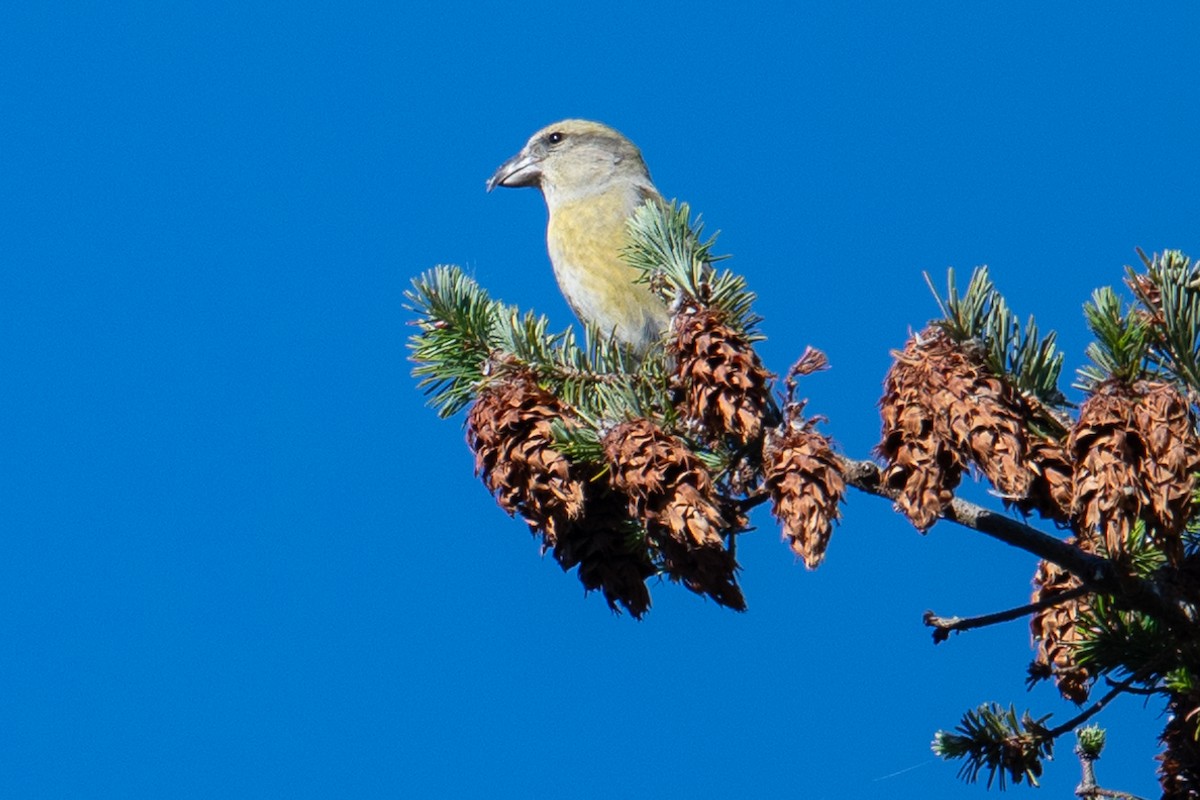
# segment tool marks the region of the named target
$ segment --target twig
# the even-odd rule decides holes
[[[948,639],[951,631],[959,632],[1017,619],[1040,610],[1092,593],[1092,589],[1087,586],[1079,586],[1034,603],[994,613],[969,618],[955,617],[944,618],[936,615],[931,611],[926,611],[923,620],[925,625],[934,628],[933,637],[935,645]]]
[[[646,378],[636,373],[620,372],[597,372],[578,368],[558,363],[545,364],[537,362],[521,363],[521,366],[539,371],[544,374],[549,374],[561,379],[590,380],[600,384],[619,386],[631,384],[630,377],[634,379],[631,383],[650,383]]]
[[[1096,797],[1113,798],[1113,800],[1147,800],[1131,793],[1108,789],[1096,786],[1089,793],[1078,796],[1087,797]]]
[[[1102,710],[1114,699],[1143,677],[1149,670],[1147,665],[1131,675],[1124,681],[1114,686],[1111,690],[1081,713],[1052,729],[1046,731],[1045,736],[1053,740],[1070,731],[1097,714]]]
[[[769,492],[761,488],[743,499],[734,501],[738,507],[740,511],[745,512],[767,501],[770,497]]]
[[[1128,694],[1143,696],[1157,696],[1164,693],[1162,687],[1155,687],[1149,688],[1128,686],[1125,690]],[[1107,685],[1111,687],[1116,687],[1119,683],[1106,676],[1105,679]]]

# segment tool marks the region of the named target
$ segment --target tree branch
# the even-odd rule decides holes
[[[1058,565],[1077,577],[1094,592],[1112,596],[1129,609],[1140,611],[1159,619],[1190,638],[1194,638],[1197,632],[1196,609],[1189,603],[1177,597],[1161,584],[1133,575],[1121,573],[1113,562],[1056,538],[1006,516],[956,497],[941,513],[944,519],[972,529]],[[860,461],[837,455],[839,467],[847,484],[863,492],[893,500],[898,499],[899,491],[883,484],[879,467],[871,461]]]
[[[1059,593],[1034,603],[990,614],[967,618],[955,617],[946,618],[935,615],[932,611],[926,611],[923,620],[925,625],[934,628],[933,637],[935,645],[948,639],[951,631],[958,632],[1017,619],[1037,611],[1092,593],[1093,589],[1085,585]]]

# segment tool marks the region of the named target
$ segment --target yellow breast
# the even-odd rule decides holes
[[[643,284],[633,284],[640,272],[623,261],[621,253],[627,242],[627,221],[642,197],[627,191],[611,191],[560,204],[551,210],[547,234],[548,249],[560,289],[577,316],[642,351],[660,337],[668,322],[667,312],[662,302]]]

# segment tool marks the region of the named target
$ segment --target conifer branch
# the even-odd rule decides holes
[[[1075,729],[1099,713],[1116,698],[1145,676],[1134,673],[1080,713],[1052,729],[1044,725],[1050,714],[1034,720],[1027,710],[1018,720],[1014,707],[1005,710],[996,704],[985,704],[965,713],[955,733],[939,730],[933,742],[933,752],[946,759],[965,759],[958,775],[968,782],[974,782],[982,770],[988,770],[988,788],[998,775],[1000,788],[1004,789],[1006,776],[1019,784],[1024,778],[1034,787],[1042,771],[1042,759],[1051,757],[1053,744],[1059,737]],[[1088,738],[1094,743],[1095,736],[1089,734]]]
[[[412,373],[441,418],[452,416],[472,401],[476,392],[486,363],[497,344],[499,322],[504,309],[458,267],[439,266],[414,279],[412,288],[405,292],[406,308],[419,316],[412,322],[420,331],[410,338],[411,360],[417,363]]]
[[[822,353],[809,349],[784,377],[783,410],[770,391],[774,379],[752,347],[759,318],[750,311],[754,296],[740,275],[715,269],[714,242],[684,204],[648,203],[631,219],[626,260],[671,309],[672,321],[659,346],[638,354],[592,328],[551,332],[545,317],[497,302],[457,267],[440,266],[415,279],[405,298],[418,332],[409,340],[417,383],[443,418],[471,405],[466,426],[478,473],[503,509],[524,519],[564,569],[574,569],[585,587],[640,618],[651,606],[647,580],[657,573],[739,611],[746,606],[737,580],[736,537],[750,528],[746,511],[769,500],[791,548],[811,570],[821,564],[847,485],[894,502],[922,533],[942,518],[1039,557],[1034,603],[970,618],[923,615],[937,644],[957,633],[1031,615],[1038,655],[1030,668],[1031,682],[1053,676],[1063,697],[1081,704],[1101,678],[1110,691],[1059,727],[992,703],[967,711],[955,733],[938,732],[933,749],[944,757],[964,759],[960,775],[1035,784],[1056,738],[1097,714],[1121,693],[1166,694],[1175,717],[1164,733],[1163,783],[1192,780],[1200,630],[1195,580],[1200,571],[1200,449],[1195,412],[1200,392],[1200,272],[1179,252],[1142,258],[1146,273],[1127,272],[1135,303],[1126,307],[1112,289],[1097,290],[1084,312],[1095,339],[1079,384],[1091,394],[1072,421],[1057,385],[1063,362],[1053,331],[1042,337],[1032,316],[1023,326],[981,266],[960,294],[951,271],[941,319],[910,339],[885,379],[881,410],[885,467],[837,455],[797,398],[798,378],[828,366]],[[1006,504],[1056,520],[1079,539],[1067,541],[953,495],[966,470],[979,470]],[[1080,796],[1132,798],[1097,786],[1087,760]]]
[[[1104,580],[1109,578],[1112,568],[1107,560],[1085,552],[1057,538],[960,498],[955,498],[943,514],[944,519],[979,531],[1008,544],[1018,547],[1060,566],[1084,580]],[[873,461],[857,460],[838,455],[838,460],[846,483],[863,492],[892,500],[896,500],[900,492],[883,484],[879,467]]]
[[[1166,673],[1185,666],[1188,660],[1196,662],[1200,653],[1195,630],[1188,638],[1181,637],[1173,648],[1163,650],[1164,624],[1156,615],[1124,610],[1116,598],[1099,595],[1092,599],[1089,609],[1081,616],[1081,628],[1087,633],[1073,647],[1076,662],[1092,671],[1103,672],[1122,670],[1145,676],[1156,682]]]
[[[639,360],[626,347],[588,327],[583,346],[577,344],[574,330],[549,333],[547,318],[497,302],[457,267],[440,266],[413,280],[413,288],[406,292],[407,308],[418,315],[412,324],[420,330],[409,340],[414,375],[441,417],[452,416],[470,403],[484,384],[515,372],[531,373],[555,388],[563,404],[577,410],[583,419],[613,423],[663,406],[667,388],[666,366],[661,351]]]
[[[943,759],[964,759],[958,776],[968,782],[975,782],[982,771],[988,771],[987,787],[991,787],[994,779],[999,778],[999,786],[1003,791],[1009,778],[1015,783],[1027,782],[1036,787],[1043,769],[1042,760],[1052,755],[1054,738],[1048,736],[1044,723],[1049,715],[1034,720],[1027,711],[1019,719],[1012,705],[1006,710],[992,702],[966,712],[954,732],[938,731],[932,744],[933,751]]]
[[[1112,595],[1119,598],[1122,606],[1148,614],[1162,620],[1173,629],[1193,639],[1196,635],[1195,609],[1159,582],[1119,573],[1113,561],[1090,553],[1011,518],[956,497],[944,510],[942,518],[979,532],[1056,564],[1076,576],[1095,593]],[[837,459],[846,484],[866,493],[894,500],[899,496],[899,492],[883,484],[878,466],[871,461],[858,461],[839,455]]]
[[[1144,276],[1127,267],[1127,285],[1133,290],[1136,300],[1140,303],[1153,330],[1148,356],[1151,363],[1194,391],[1200,390],[1200,265],[1195,265],[1181,251],[1169,251],[1149,257],[1139,249],[1138,253],[1146,270]]]

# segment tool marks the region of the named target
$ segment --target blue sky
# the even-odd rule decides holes
[[[1136,247],[1200,252],[1200,85],[1195,80],[1196,6],[1094,3],[1083,13],[1058,4],[770,4],[738,11],[702,5],[263,4],[9,4],[0,25],[0,521],[0,795],[16,797],[983,797],[929,753],[930,736],[980,701],[1012,701],[1063,720],[1073,711],[1050,691],[1023,691],[1029,634],[1022,623],[980,631],[932,647],[921,613],[978,614],[1025,601],[1034,559],[945,524],[923,538],[878,499],[851,494],[824,567],[810,574],[790,556],[766,512],[738,549],[750,611],[734,615],[672,586],[658,586],[646,621],[617,618],[538,550],[522,524],[505,516],[473,475],[459,420],[437,421],[410,379],[402,294],[413,276],[438,263],[460,263],[496,296],[571,323],[544,255],[544,206],[535,191],[483,193],[484,180],[540,126],[571,115],[606,121],[640,144],[660,190],[697,208],[760,296],[767,364],[783,371],[808,343],[826,350],[834,367],[801,387],[846,454],[866,457],[878,436],[877,399],[890,350],[937,312],[920,274],[986,263],[1015,310],[1059,331],[1072,370],[1087,344],[1080,308],[1094,287],[1118,282]],[[1098,774],[1110,787],[1153,796],[1158,707],[1124,699],[1104,717],[1111,742]],[[1040,795],[1064,797],[1079,779],[1066,741]]]

